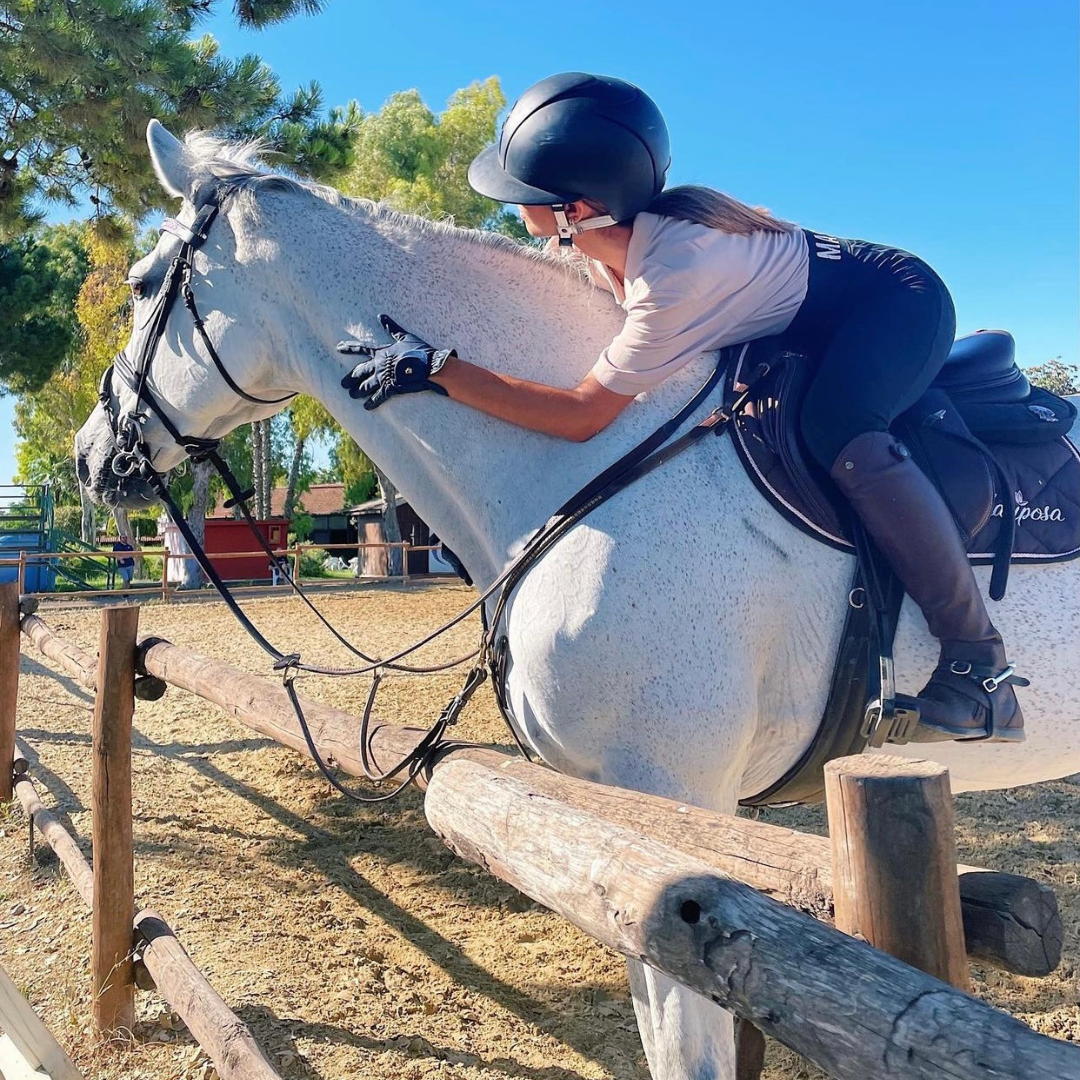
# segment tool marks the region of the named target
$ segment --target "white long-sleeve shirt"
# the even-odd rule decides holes
[[[650,389],[705,351],[781,332],[788,327],[806,296],[809,252],[802,229],[737,235],[687,221],[640,212],[635,219],[627,254],[624,280],[621,284],[602,263],[589,259],[590,274],[597,284],[610,289],[626,313],[625,325],[593,366],[592,373],[602,385],[617,393],[633,396]]]

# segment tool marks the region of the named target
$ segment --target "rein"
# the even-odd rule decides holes
[[[569,530],[614,495],[708,435],[721,435],[747,402],[755,384],[770,370],[763,363],[743,389],[676,440],[668,441],[715,389],[727,368],[729,350],[723,350],[715,370],[674,416],[568,499],[530,539],[520,553],[476,600],[439,628],[386,659],[372,658],[351,644],[318,611],[258,529],[246,503],[255,492],[244,490],[218,451],[220,440],[182,435],[148,385],[152,364],[176,298],[181,295],[205,350],[229,388],[242,399],[257,404],[281,404],[296,396],[295,392],[273,400],[247,394],[231,377],[207,334],[190,285],[195,250],[201,246],[220,208],[217,190],[198,211],[190,228],[168,218],[161,228],[183,242],[164,277],[147,336],[126,385],[136,394],[135,410],[121,414],[113,408],[116,361],[103,373],[98,397],[110,421],[118,448],[111,469],[120,480],[137,474],[163,503],[203,572],[250,637],[273,659],[313,760],[333,788],[355,801],[369,804],[392,799],[424,772],[442,746],[447,728],[453,725],[490,670],[501,714],[524,757],[531,756],[508,710],[504,683],[508,653],[507,637],[499,633],[512,593],[530,568]],[[231,493],[224,506],[238,508],[271,563],[338,642],[365,663],[352,669],[305,664],[298,653],[282,654],[253,624],[219,575],[152,462],[142,431],[148,415],[143,406],[159,419],[167,432],[194,462],[210,461]],[[392,792],[366,797],[341,785],[318,752],[293,684],[298,672],[333,676],[372,675],[372,683],[360,724],[360,756],[366,778],[374,782],[401,779]],[[394,767],[380,772],[371,759],[369,741],[370,720],[384,670],[430,675],[476,660],[460,689],[411,752]],[[470,653],[436,666],[411,666],[400,663],[481,608],[483,631],[479,646]],[[498,593],[491,618],[482,606]]]

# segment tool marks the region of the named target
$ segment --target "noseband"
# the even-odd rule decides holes
[[[206,352],[228,387],[239,397],[254,404],[275,405],[291,400],[295,393],[274,399],[260,398],[245,391],[230,375],[208,335],[197,307],[191,284],[195,253],[207,239],[209,228],[220,211],[219,191],[215,189],[199,209],[190,227],[170,217],[164,221],[160,231],[180,238],[181,248],[170,264],[161,285],[138,356],[130,371],[123,371],[129,361],[123,350],[104,372],[99,387],[99,401],[109,419],[118,449],[111,466],[114,475],[122,479],[138,474],[159,494],[164,482],[153,466],[145,441],[143,427],[152,412],[178,445],[196,462],[217,451],[220,440],[183,435],[170,418],[149,385],[152,365],[176,300],[181,297]],[[136,399],[133,410],[121,413],[114,385],[116,378],[134,392]]]

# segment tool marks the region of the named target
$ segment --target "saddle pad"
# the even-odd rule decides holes
[[[1012,561],[1029,563],[1061,561],[1080,556],[1080,452],[1068,436],[1041,446],[989,444],[989,448],[997,460],[1013,498],[1015,529]],[[996,493],[989,523],[968,542],[969,557],[974,561],[989,561],[1005,511],[1003,501]]]
[[[893,432],[911,449],[913,457],[940,490],[954,517],[973,563],[991,562],[1005,512],[1015,513],[1012,563],[1042,563],[1068,560],[1080,556],[1080,452],[1067,436],[1037,446],[997,442],[986,446],[973,437],[944,391],[932,390],[893,426]],[[797,421],[810,366],[797,354],[782,353],[769,356],[748,348],[733,356],[729,369],[729,388],[744,382],[766,356],[773,369],[755,388],[754,398],[731,427],[738,454],[755,485],[785,518],[804,532],[837,549],[854,551],[849,528],[850,509],[827,475],[803,448]]]

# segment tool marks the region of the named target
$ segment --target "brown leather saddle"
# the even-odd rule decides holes
[[[1049,563],[1080,557],[1080,453],[1068,436],[1077,414],[1073,404],[1029,382],[1015,362],[1013,338],[1006,331],[981,331],[958,340],[933,387],[891,427],[943,494],[973,562],[994,564],[989,595],[998,600],[1004,595],[1010,562]],[[785,350],[777,339],[764,339],[731,350],[727,376],[729,397],[767,363],[768,374],[753,381],[751,404],[734,419],[732,435],[739,457],[758,490],[795,527],[832,547],[857,553],[857,567],[825,712],[812,745],[784,777],[742,805],[755,806],[813,802],[822,799],[825,762],[888,741],[907,741],[886,728],[875,741],[874,708],[885,712],[884,672],[891,674],[891,646],[903,593],[895,577],[866,540],[843,497],[805,449],[798,428],[804,392],[815,371],[813,358]]]

